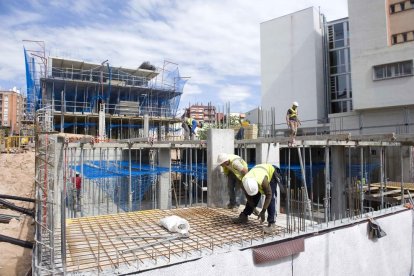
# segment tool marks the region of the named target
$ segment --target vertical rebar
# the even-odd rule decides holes
[[[330,218],[330,159],[329,146],[326,146],[325,149],[325,197],[324,201],[325,213],[325,221],[328,222]]]
[[[98,232],[97,240],[98,246],[98,253],[97,257],[98,257],[97,263],[98,271],[98,275],[100,275],[100,232]]]
[[[65,206],[65,194],[63,189],[61,192],[61,218],[61,253],[62,265],[63,273],[65,276],[66,272],[66,225]]]
[[[364,193],[363,189],[364,169],[363,163],[364,161],[364,148],[362,147],[360,147],[360,184],[360,214],[362,218],[363,213],[363,209]]]
[[[128,181],[128,210],[131,211],[132,211],[132,171],[131,167],[132,163],[131,156],[131,151],[132,143],[128,143],[128,166],[129,170]]]
[[[401,177],[401,181],[400,185],[401,193],[401,205],[405,204],[404,203],[404,180],[403,159],[403,149],[401,145],[400,148],[400,161]]]
[[[290,234],[291,232],[290,215],[291,209],[290,211],[291,205],[290,207],[291,199],[291,181],[290,177],[291,161],[291,150],[289,147],[288,152],[288,162],[287,181],[287,210],[286,214],[287,218],[287,228],[289,232]]]
[[[384,148],[382,147],[380,147],[380,187],[381,205],[381,209],[385,208],[384,207],[384,196],[383,192],[384,184]]]
[[[192,158],[193,152],[191,146],[189,151],[190,157],[190,173],[189,186],[189,205],[192,206],[193,200],[193,169]]]
[[[138,181],[138,196],[139,206],[139,210],[143,209],[142,208],[142,186],[141,175]],[[139,152],[139,164],[140,172],[142,169],[142,150],[140,147]]]

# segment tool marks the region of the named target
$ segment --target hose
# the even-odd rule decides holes
[[[12,210],[14,210],[23,213],[32,217],[34,217],[34,212],[33,210],[20,207],[17,206],[5,200],[0,199],[0,204],[2,204]]]
[[[31,198],[22,197],[10,195],[0,194],[0,198],[9,199],[17,200],[22,201],[31,202],[35,202],[35,199]]]
[[[21,246],[27,248],[33,248],[33,243],[31,242],[18,239],[3,235],[0,234],[0,242],[6,242]]]

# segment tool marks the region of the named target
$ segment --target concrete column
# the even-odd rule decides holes
[[[277,143],[276,145],[272,143],[258,143],[260,144],[256,144],[256,164],[267,163],[275,165],[280,166],[280,159],[279,144]]]
[[[159,181],[157,185],[157,196],[158,200],[157,204],[158,204],[157,208],[160,209],[167,209],[171,208],[171,193],[170,188],[171,184],[171,177],[169,172],[165,172],[167,173],[162,173],[159,178]],[[170,168],[171,154],[171,150],[167,148],[168,149],[161,148],[159,151],[159,166],[163,167]]]
[[[262,164],[266,163],[274,165],[280,167],[280,158],[279,143],[275,144],[271,143],[258,143],[260,144],[256,144],[256,164]],[[277,213],[280,213],[280,188],[281,187],[277,186],[277,192],[276,209]],[[264,198],[262,198],[262,202],[258,204],[263,204],[264,202]]]
[[[53,165],[53,173],[54,187],[48,187],[49,190],[53,191],[54,211],[53,226],[55,229],[60,228],[61,220],[61,207],[65,208],[65,213],[66,211],[65,202],[63,202],[64,205],[62,206],[62,202],[61,193],[64,189],[65,184],[63,176],[64,166],[63,167],[64,159],[63,138],[58,138],[57,139],[56,136],[52,137],[58,141],[52,142],[49,147],[48,151],[53,151],[55,152],[48,157],[54,156]],[[51,160],[47,160],[50,162]]]
[[[209,129],[207,133],[207,203],[208,207],[225,207],[228,201],[228,197],[227,180],[225,176],[222,172],[221,167],[217,163],[217,158],[220,153],[234,153],[234,131],[231,129]]]
[[[332,166],[331,179],[331,207],[331,218],[332,220],[334,215],[337,220],[340,216],[344,217],[345,215],[346,209],[345,205],[346,201],[345,195],[346,183],[346,167],[345,148],[341,146],[331,146],[331,162]]]
[[[143,137],[149,137],[149,118],[148,114],[145,114],[144,117],[144,130]]]

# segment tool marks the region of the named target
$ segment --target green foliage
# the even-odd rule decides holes
[[[217,124],[211,123],[205,123],[203,124],[203,128],[198,130],[198,136],[200,140],[206,140],[207,138],[207,130],[210,129],[225,129],[227,128],[224,122],[220,123],[215,123]],[[240,117],[236,115],[230,115],[230,122],[229,120],[230,125],[229,126],[230,128],[235,127],[240,127],[241,125]]]

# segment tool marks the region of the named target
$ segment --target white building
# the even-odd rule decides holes
[[[261,73],[262,95],[262,110],[269,110],[275,106],[276,122],[284,122],[286,113],[293,101],[298,101],[300,106],[300,116],[305,125],[315,124],[317,119],[323,119],[326,115],[326,102],[324,90],[323,43],[323,27],[319,13],[315,8],[311,7],[297,12],[261,23]]]
[[[378,1],[372,0],[368,1],[348,0],[351,53],[352,83],[352,97],[354,110],[348,118],[340,115],[331,116],[332,129],[338,129],[340,123],[358,125],[361,134],[385,132],[408,133],[414,132],[414,84],[413,69],[414,47],[414,1]]]
[[[328,119],[331,133],[350,132],[356,134],[379,133],[414,133],[414,79],[413,75],[414,41],[414,1],[408,0],[404,1],[348,0],[349,18],[342,19],[326,23],[316,8],[310,8],[268,21],[261,24],[261,54],[262,106],[263,110],[275,109],[274,118],[276,132],[287,127],[284,123],[286,111],[290,106],[292,101],[299,101],[299,117],[304,123],[301,130],[306,134],[311,132]],[[272,122],[263,120],[263,126]]]

